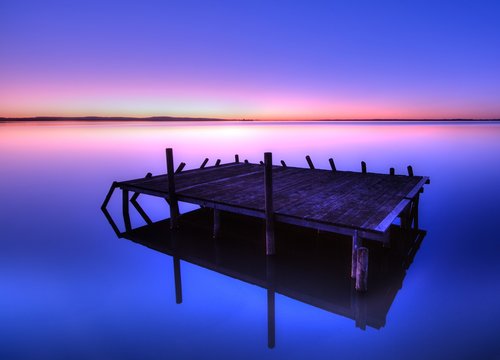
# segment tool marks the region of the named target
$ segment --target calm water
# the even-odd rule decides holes
[[[248,123],[151,125],[147,124],[68,124],[0,124],[0,235],[0,357],[4,359],[27,358],[228,358],[268,359],[279,358],[500,358],[500,240],[499,236],[500,172],[500,124],[300,124]],[[149,171],[157,174],[165,171],[164,147],[173,147],[176,160],[186,162],[188,167],[197,167],[205,157],[231,162],[235,153],[252,161],[260,161],[263,151],[272,151],[275,160],[284,159],[290,165],[307,166],[303,156],[310,154],[317,167],[328,168],[328,157],[334,157],[338,169],[358,170],[361,159],[367,162],[369,171],[386,173],[391,166],[401,173],[411,163],[416,174],[431,176],[431,182],[421,197],[420,224],[428,232],[387,314],[386,323],[381,329],[358,329],[352,319],[322,310],[282,295],[276,294],[276,348],[267,348],[267,297],[264,289],[182,261],[183,304],[176,304],[172,258],[124,239],[117,238],[99,208],[112,181],[141,177]],[[155,219],[161,218],[164,204],[146,203]],[[113,199],[109,210],[119,214],[119,199]]]

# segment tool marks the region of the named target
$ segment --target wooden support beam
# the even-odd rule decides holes
[[[410,164],[407,168],[408,172],[408,174],[411,178],[412,177],[414,176],[413,169],[411,165]]]
[[[336,166],[334,162],[333,158],[329,158],[329,163],[331,167],[332,171],[335,171],[333,172],[337,171]]]
[[[366,166],[366,162],[362,161],[361,164],[362,173],[366,173],[367,171]]]
[[[395,175],[395,170],[392,166],[390,169],[390,175]]]
[[[217,159],[215,164],[215,168],[216,167],[220,166],[221,160],[219,159]]]
[[[182,172],[182,171],[184,168],[186,164],[183,162],[181,162],[175,172],[176,173],[178,173]]]
[[[237,154],[235,154],[235,162],[237,163],[241,162],[239,160],[239,155]]]
[[[310,169],[315,169],[314,165],[309,155],[307,155],[306,158],[306,160]]]
[[[413,229],[418,231],[419,227],[419,194],[417,194],[413,200],[412,203],[412,215],[411,215],[413,222]]]
[[[117,186],[118,188],[118,183],[115,181],[114,181],[111,186],[101,206],[101,209],[106,209],[107,205],[109,202]]]
[[[174,255],[173,260],[174,270],[174,274],[175,292],[176,304],[181,304],[183,300],[182,297],[182,288],[181,273],[180,262],[180,258]]]
[[[220,210],[214,208],[213,211],[213,238],[215,239],[219,237],[220,235]]]
[[[351,278],[356,278],[357,257],[357,250],[361,245],[361,241],[358,235],[358,231],[356,230],[355,229],[352,238],[352,252],[351,273]]]
[[[170,228],[173,229],[177,228],[177,219],[179,215],[179,212],[177,198],[175,191],[174,161],[173,156],[173,151],[170,147],[166,149],[167,166],[168,188],[168,195],[170,211]]]
[[[362,292],[367,291],[368,267],[368,249],[365,247],[358,247],[357,252],[356,278],[356,290]]]
[[[209,158],[205,158],[203,162],[200,167],[201,169],[205,167],[209,160]]]
[[[122,208],[123,216],[125,227],[126,232],[131,231],[131,224],[129,210],[129,191],[124,189],[122,191]]]
[[[286,168],[287,166],[284,160],[281,160],[281,165]]]
[[[265,168],[265,180],[265,208],[266,230],[266,255],[275,255],[274,222],[273,195],[272,163],[272,153],[267,152],[264,154]]]

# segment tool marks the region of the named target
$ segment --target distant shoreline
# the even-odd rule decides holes
[[[0,123],[31,122],[63,122],[67,121],[84,122],[437,122],[500,122],[500,119],[465,119],[461,118],[451,119],[365,119],[310,119],[288,120],[258,119],[234,119],[212,118],[180,117],[159,116],[151,117],[104,117],[96,116],[74,117],[53,117],[44,116],[40,117],[24,117],[18,118],[0,117]]]

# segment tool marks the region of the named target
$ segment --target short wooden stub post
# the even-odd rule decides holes
[[[248,159],[245,159],[244,162],[245,164],[249,164],[249,163]]]
[[[200,168],[204,168],[208,162],[210,160],[207,158],[206,157],[200,167]]]
[[[306,160],[310,169],[315,169],[314,165],[309,155],[307,155],[306,158]]]
[[[168,189],[168,194],[170,210],[170,228],[174,230],[177,226],[177,219],[179,214],[177,198],[175,192],[174,167],[173,151],[171,147],[166,149],[167,165]]]
[[[365,247],[358,247],[357,252],[356,280],[356,290],[362,292],[367,291],[368,267],[368,249]]]
[[[215,239],[219,237],[220,235],[220,210],[216,209],[213,209],[213,238]]]
[[[176,173],[178,173],[182,172],[182,171],[184,168],[186,164],[183,162],[181,162],[175,172]]]
[[[334,171],[336,171],[336,166],[334,162],[333,158],[329,158],[329,163],[331,167],[332,171],[336,172]]]
[[[237,163],[241,162],[239,160],[239,155],[237,154],[235,154],[235,162]]]
[[[407,168],[408,172],[408,174],[411,178],[412,177],[414,176],[413,169],[411,165],[410,164]]]
[[[265,175],[265,209],[266,231],[266,255],[275,255],[274,223],[273,195],[272,167],[272,153],[266,152],[264,155],[264,161],[265,167],[264,171]]]
[[[391,167],[390,170],[390,175],[395,175],[395,169]]]
[[[355,229],[352,238],[352,253],[351,274],[351,278],[356,278],[357,257],[357,250],[358,248],[361,244],[361,242],[358,235],[358,231],[356,230]]]
[[[366,173],[367,171],[366,166],[366,162],[362,161],[361,164],[362,173]]]
[[[284,160],[281,160],[281,164],[283,167],[287,167],[287,166]]]

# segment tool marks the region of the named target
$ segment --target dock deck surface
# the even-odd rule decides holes
[[[274,214],[276,221],[295,224],[347,234],[351,234],[353,230],[362,231],[364,237],[376,239],[377,235],[385,233],[391,224],[421,191],[428,178],[420,176],[389,175],[383,174],[273,166],[272,171]],[[202,205],[206,207],[265,218],[265,202],[264,165],[249,163],[232,163],[223,165],[183,171],[174,175],[176,200]],[[164,174],[156,176],[120,182],[118,186],[125,190],[162,197],[169,199],[168,175]]]

